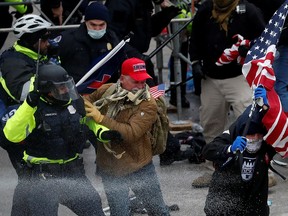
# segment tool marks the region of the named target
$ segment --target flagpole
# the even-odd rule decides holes
[[[119,52],[121,48],[125,45],[126,42],[129,42],[130,38],[126,38],[126,36],[122,41],[118,42],[120,43],[118,44],[100,61],[89,70],[76,84],[76,88],[77,87],[83,83],[86,80],[97,70],[113,57],[115,54]]]

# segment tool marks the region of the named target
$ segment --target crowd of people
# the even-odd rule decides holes
[[[2,52],[0,58],[0,93],[1,121],[0,146],[7,151],[10,160],[18,176],[18,183],[14,191],[11,215],[57,215],[59,203],[65,205],[77,215],[104,215],[100,196],[85,174],[82,153],[88,141],[95,149],[96,174],[101,177],[110,210],[110,215],[131,215],[129,194],[131,190],[142,203],[149,215],[170,215],[169,208],[165,203],[153,161],[150,129],[157,118],[157,104],[149,89],[158,84],[152,61],[146,54],[152,38],[160,34],[173,18],[183,13],[183,1],[188,11],[190,6],[187,1],[151,0],[66,1],[62,0],[46,1],[42,0],[41,5],[42,15],[36,15],[29,4],[16,7],[17,11],[13,25],[9,6],[5,7],[5,22],[1,27],[12,27],[16,40],[13,46]],[[261,2],[249,0],[200,0],[192,25],[181,46],[180,52],[190,58],[195,84],[197,88],[196,95],[200,97],[199,122],[204,129],[199,140],[194,139],[193,148],[181,150],[180,141],[169,130],[165,153],[160,154],[160,166],[166,166],[176,161],[185,160],[212,163],[214,171],[191,183],[196,187],[209,187],[204,209],[205,215],[255,215],[264,216],[269,215],[268,194],[270,162],[278,151],[265,138],[270,122],[265,120],[275,108],[269,95],[270,90],[260,85],[252,90],[242,73],[242,65],[235,60],[220,66],[215,63],[225,50],[235,44],[235,35],[240,35],[251,42],[260,36],[273,13],[279,8],[284,1],[275,1],[268,11],[266,6],[270,1]],[[286,32],[284,27],[278,47],[278,56],[274,63],[276,78],[275,88],[283,106],[283,117],[288,109],[286,76],[282,74],[286,64]],[[130,39],[117,54],[117,59],[107,63],[110,67],[95,72],[96,78],[80,89],[77,84],[86,73],[131,32]],[[80,24],[78,28],[53,31],[49,27],[65,23]],[[181,88],[181,104],[183,109],[190,109],[184,84]],[[182,82],[186,80],[187,62],[181,61]],[[250,46],[239,47],[239,56],[245,58]],[[175,106],[176,94],[175,88],[169,102]],[[0,33],[1,47],[8,34]],[[230,112],[235,116],[232,125],[227,119]],[[159,12],[153,13],[155,4],[162,8]],[[69,23],[67,18],[77,5]],[[201,154],[195,159],[196,146]],[[285,141],[285,135],[280,140]]]

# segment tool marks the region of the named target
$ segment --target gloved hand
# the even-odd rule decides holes
[[[110,130],[102,132],[101,137],[102,140],[110,140],[110,141],[118,143],[123,141],[122,135],[117,131],[115,130]]]
[[[162,8],[162,13],[165,14],[166,18],[171,20],[172,19],[178,15],[181,14],[181,8],[175,6],[172,6],[168,7]]]
[[[192,67],[192,72],[194,77],[197,78],[202,79],[206,79],[206,77],[202,69],[202,64],[201,66],[200,62],[197,62],[193,64]]]
[[[265,104],[268,108],[269,107],[269,103],[268,102],[266,89],[261,85],[260,85],[255,89],[254,94],[254,98],[257,104],[261,107],[263,107]]]
[[[29,103],[27,104],[33,108],[36,107],[39,101],[40,97],[40,93],[36,91],[33,91],[29,92],[26,98],[26,102]]]
[[[247,144],[247,140],[246,137],[241,136],[237,136],[237,137],[231,146],[231,149],[230,147],[231,152],[235,154],[237,151],[238,150],[242,153],[245,149]]]
[[[239,55],[242,57],[246,57],[247,54],[250,48],[251,47],[248,47],[244,45],[240,45],[238,48]]]
[[[104,117],[96,107],[97,106],[95,106],[90,102],[86,99],[84,99],[85,108],[86,114],[86,116],[91,117],[95,120],[96,123],[101,123]]]

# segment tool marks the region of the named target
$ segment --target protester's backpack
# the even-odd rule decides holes
[[[151,136],[152,154],[155,155],[161,154],[165,151],[166,147],[167,140],[169,128],[169,120],[167,114],[167,108],[165,102],[165,97],[161,96],[156,99],[155,99],[157,106],[157,118],[155,122],[152,127],[151,132],[150,130]],[[111,95],[114,91],[117,85],[113,84],[105,91],[101,98]]]
[[[153,124],[151,132],[151,137],[152,151],[153,155],[156,155],[161,154],[165,151],[167,142],[169,127],[169,120],[167,114],[167,108],[165,102],[165,98],[161,96],[156,99],[155,99],[157,106],[157,118],[155,123]]]

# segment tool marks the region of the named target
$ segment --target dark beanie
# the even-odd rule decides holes
[[[251,119],[247,133],[247,135],[252,135],[258,133],[265,135],[267,132],[262,122],[263,114],[264,116],[263,111],[260,111],[260,107],[256,105],[255,109],[252,114]],[[235,130],[236,136],[241,135],[239,136],[243,135],[244,130],[247,122],[248,122],[250,110],[251,110],[251,105],[250,105],[236,121],[235,124]]]
[[[102,4],[98,2],[94,2],[90,4],[89,4],[86,9],[85,12],[85,21],[90,20],[96,19],[98,20],[102,20],[106,22],[110,21],[109,12],[107,8],[107,7]]]

